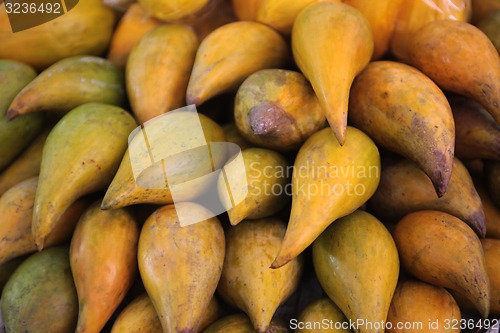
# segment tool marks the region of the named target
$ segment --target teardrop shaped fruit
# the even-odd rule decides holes
[[[453,297],[446,289],[415,280],[407,280],[399,283],[394,294],[387,318],[387,323],[392,323],[388,326],[387,333],[422,333],[432,331],[439,333],[456,332],[460,332],[460,328],[446,323],[461,322],[461,314],[460,309]],[[400,328],[401,323],[405,326],[404,330]],[[430,328],[431,322],[433,326]]]
[[[289,170],[287,160],[281,155],[271,150],[260,148],[250,148],[243,150],[241,154],[245,168],[246,179],[241,179],[242,183],[240,187],[249,189],[243,200],[227,211],[231,225],[236,225],[245,219],[258,219],[270,216],[279,211],[288,202],[289,180]],[[239,183],[240,179],[227,179],[226,173],[220,173],[218,180],[218,185],[219,195],[226,207],[231,207],[231,197],[224,195],[227,191],[227,180],[232,187],[235,182]]]
[[[474,231],[458,218],[443,212],[426,210],[422,210],[407,215],[399,221],[393,231],[393,236],[397,246],[402,264],[407,271],[422,281],[453,290],[463,295],[472,302],[484,318],[488,317],[490,305],[490,285],[487,274],[481,242]]]
[[[495,48],[489,39],[482,31],[470,24],[465,22],[449,20],[440,20],[428,24],[418,31],[412,38],[409,51],[410,63],[421,70],[443,89],[469,97],[480,103],[493,117],[500,125],[500,58]]]
[[[336,221],[320,235],[313,245],[313,261],[316,274],[321,285],[329,297],[352,322],[364,321],[366,323],[356,326],[360,333],[381,333],[385,331],[378,325],[369,325],[368,323],[380,323],[386,320],[391,300],[397,284],[399,273],[399,262],[397,248],[391,235],[382,223],[370,214],[358,209],[353,213]]]
[[[227,24],[213,31],[201,43],[197,52],[186,95],[187,104],[200,104],[217,95],[235,89],[251,74],[261,69],[282,67],[286,62],[288,54],[288,48],[282,36],[271,28],[256,22],[245,22],[241,21]]]
[[[36,73],[33,68],[25,64],[13,60],[0,59],[0,170],[4,169],[35,137],[40,132],[43,123],[43,119],[42,115],[31,115],[12,121],[8,121],[6,117],[7,111],[10,104],[17,94],[36,77]]]
[[[0,264],[17,257],[34,252],[38,249],[33,241],[32,232],[32,226],[33,208],[38,181],[38,177],[32,177],[17,184],[4,193],[0,198]],[[69,240],[77,223],[79,218],[89,204],[88,200],[83,198],[73,203],[61,216],[58,221],[55,221],[53,230],[46,242],[47,247],[61,244]]]
[[[309,83],[302,74],[292,71],[277,69],[268,69],[259,71],[249,76],[242,84],[238,90],[235,99],[234,114],[235,122],[242,135],[249,141],[257,145],[281,151],[296,150],[308,137],[325,126],[325,114],[319,103],[317,98]]]
[[[496,10],[491,12],[478,22],[476,26],[488,37],[495,47],[500,54],[500,38],[497,32],[500,28],[500,7]]]
[[[129,54],[131,51],[145,34],[162,24],[163,23],[151,16],[151,14],[145,10],[141,4],[134,2],[127,10],[118,23],[114,31],[109,47],[107,57],[111,63],[118,67],[122,68],[126,65]]]
[[[464,160],[475,159],[489,159],[500,160],[500,125],[496,123],[492,116],[479,104],[469,99],[460,97],[450,98],[450,104],[452,108],[455,121],[456,135],[456,156]]]
[[[290,34],[292,30],[293,24],[298,14],[310,4],[321,1],[322,0],[263,0],[260,1],[254,17],[249,19],[255,20],[270,26],[283,34]],[[334,2],[341,2],[341,0],[328,0]],[[252,2],[247,0],[242,0],[238,2]]]
[[[99,0],[69,1],[66,7],[68,11],[62,15],[50,21],[22,31],[13,32],[4,6],[0,7],[0,38],[2,45],[0,52],[0,58],[17,60],[33,66],[38,70],[44,69],[62,59],[78,55],[101,55],[106,49],[112,35],[116,17],[114,11]],[[47,6],[41,9],[46,11],[50,9],[54,12],[58,11],[62,14],[64,9],[54,4],[51,8]],[[68,8],[70,4],[75,4],[74,8]],[[33,22],[27,18],[25,22]],[[22,21],[26,19],[21,15]]]
[[[205,311],[213,296],[220,278],[224,261],[225,247],[224,233],[221,224],[215,216],[198,223],[182,226],[181,222],[177,216],[188,213],[192,216],[214,216],[203,207],[194,203],[184,202],[174,205],[169,205],[158,209],[146,220],[140,235],[138,250],[138,261],[141,278],[161,321],[164,332],[196,332],[203,317]]]
[[[299,333],[354,333],[349,327],[349,322],[337,305],[327,298],[323,298],[309,304],[301,313],[298,319],[298,323],[302,323],[303,328],[299,328],[295,331]],[[328,327],[323,326],[324,320],[328,321]],[[316,323],[321,323],[321,326],[320,326]]]
[[[37,136],[7,168],[0,173],[0,196],[13,186],[27,179],[39,175],[43,147],[50,131],[46,130]]]
[[[487,161],[485,164],[484,170],[487,188],[491,198],[494,203],[496,207],[500,209],[500,161]]]
[[[482,239],[481,242],[484,253],[484,258],[489,279],[491,288],[491,292],[490,313],[496,316],[500,315],[500,240],[492,239]]]
[[[440,198],[445,193],[452,171],[455,142],[455,126],[450,106],[444,94],[435,83],[419,71],[407,65],[391,61],[371,62],[365,69],[354,81],[352,86],[349,104],[349,118],[354,126],[365,132],[379,145],[413,161],[429,176]]]
[[[298,286],[302,268],[302,257],[294,258],[289,264],[277,269],[270,268],[273,258],[279,250],[280,243],[286,228],[284,223],[277,219],[264,219],[255,221],[246,221],[228,230],[226,252],[222,274],[218,287],[218,292],[225,300],[243,310],[249,317],[256,331],[262,333],[268,328],[275,312],[279,305],[285,301],[295,290]]]
[[[192,200],[213,185],[205,176],[221,168],[226,159],[226,144],[217,144],[225,141],[224,130],[215,121],[200,113],[180,111],[174,110],[147,122],[141,130],[141,135],[134,136],[110,185],[101,204],[101,209],[113,209],[141,203],[169,204],[174,202],[171,186],[167,178],[174,180],[175,202]],[[153,154],[156,160],[152,161],[149,154]],[[149,146],[144,143],[147,136]],[[143,172],[136,171],[144,166]],[[164,161],[166,166],[164,170]]]
[[[141,124],[161,114],[182,107],[185,103],[185,96],[189,78],[198,46],[198,41],[196,35],[190,27],[177,24],[168,24],[154,29],[141,38],[129,55],[126,67],[126,79],[128,96],[136,118]]]
[[[380,157],[377,147],[369,137],[358,129],[348,126],[346,143],[341,147],[330,128],[326,128],[316,133],[309,138],[300,149],[295,160],[292,177],[292,205],[290,218],[284,240],[272,267],[278,267],[282,266],[306,249],[332,222],[341,217],[348,215],[361,206],[373,195],[379,183],[380,175]]]
[[[162,333],[163,331],[161,324],[153,304],[146,292],[128,304],[121,312],[116,319],[112,326],[111,333],[120,333],[124,332],[131,333],[140,333],[144,332],[151,333]],[[208,326],[217,320],[219,313],[218,303],[215,297],[213,297],[206,310],[201,324],[199,328],[201,332]]]
[[[369,24],[358,10],[346,4],[331,2],[319,2],[309,6],[298,14],[293,27],[292,36],[292,50],[296,64],[311,84],[314,90],[339,143],[343,145],[346,138],[346,133],[349,93],[353,79],[368,63],[372,56],[374,45],[373,38]]]
[[[63,247],[55,247],[32,255],[21,264],[11,277],[4,288],[1,299],[2,312],[6,331],[10,333],[39,332],[67,333],[75,330],[78,311],[78,300],[70,269],[68,248]]]
[[[125,103],[124,77],[122,71],[103,58],[88,56],[76,56],[61,60],[45,70],[19,92],[10,105],[8,112],[8,118],[13,119],[20,115],[34,112],[47,111],[54,111],[65,113],[82,104],[94,102],[121,106]]]
[[[78,295],[79,307],[78,323],[75,333],[99,333],[125,296],[133,282],[137,271],[136,261],[139,230],[134,218],[123,209],[104,211],[100,209],[100,201],[90,206],[78,222],[71,241],[70,254],[70,263]]]
[[[352,0],[344,0],[341,2],[352,6],[360,11],[369,23],[373,34],[374,48],[372,60],[379,59],[385,55],[389,49],[390,44],[390,40],[394,32],[397,20],[397,16],[401,6],[406,1],[400,0],[384,0],[380,1]]]
[[[209,0],[138,0],[139,3],[149,12],[154,16],[164,21],[173,21],[178,20],[191,15],[195,14],[206,6],[209,2]]]
[[[463,164],[455,157],[453,164],[452,173],[448,188],[445,194],[440,199],[436,194],[430,180],[415,164],[407,160],[400,161],[392,165],[385,166],[381,174],[380,184],[370,201],[370,207],[376,216],[387,222],[395,222],[407,214],[419,210],[439,210],[457,217],[469,225],[480,237],[484,237],[486,231],[485,218],[481,202],[469,173]]]
[[[44,146],[37,192],[34,205],[33,224],[33,237],[38,248],[43,249],[47,237],[51,234],[55,223],[68,207],[77,199],[87,194],[105,189],[111,181],[118,167],[127,146],[127,138],[130,132],[135,128],[136,124],[132,116],[119,107],[97,103],[89,103],[77,107],[64,116],[51,131]]]
[[[434,21],[446,19],[454,20],[467,21],[471,13],[471,0],[432,0],[432,2],[417,0],[404,0],[400,5],[397,14],[395,28],[391,38],[391,52],[401,61],[408,62],[408,55],[411,39],[414,33],[427,24]]]

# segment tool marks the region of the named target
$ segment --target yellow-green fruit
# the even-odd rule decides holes
[[[402,264],[408,272],[422,281],[447,288],[463,295],[474,304],[477,310],[486,318],[489,313],[491,296],[490,291],[490,285],[486,269],[483,251],[480,240],[470,227],[458,218],[443,212],[427,210],[423,210],[406,215],[393,229],[393,236],[396,243]]]
[[[7,168],[0,173],[0,196],[13,186],[27,179],[39,175],[43,147],[50,131],[46,130],[37,136]]]
[[[234,111],[235,122],[242,135],[249,141],[257,145],[281,151],[293,150],[298,148],[309,136],[324,127],[326,119],[325,114],[319,103],[317,98],[309,83],[302,74],[292,71],[277,69],[269,69],[259,71],[251,75],[242,83],[236,95]]]
[[[251,74],[261,69],[282,67],[285,63],[288,55],[288,48],[282,36],[271,28],[258,22],[240,21],[224,25],[210,33],[201,43],[197,52],[186,95],[187,104],[201,104],[212,97],[236,88]]]
[[[199,43],[195,33],[190,27],[178,24],[169,24],[158,28],[144,35],[129,55],[126,67],[126,78],[128,97],[137,120],[141,124],[166,112],[182,107],[185,103],[185,95],[197,48]]]
[[[222,318],[217,321],[208,327],[203,333],[256,333],[251,321],[246,315],[242,314],[234,314]],[[273,320],[268,328],[264,333],[288,333],[289,331],[287,327],[281,323]]]
[[[137,245],[139,234],[139,229],[133,217],[123,209],[104,211],[100,209],[100,202],[95,202],[80,219],[73,234],[70,250],[70,262],[76,288],[78,293],[79,307],[78,323],[75,333],[99,333],[123,299],[133,283],[137,270]]]
[[[297,65],[304,75],[310,82],[326,115],[328,121],[339,143],[343,145],[346,140],[347,118],[350,87],[354,78],[369,62],[372,56],[374,48],[373,37],[369,23],[357,9],[345,4],[326,1],[310,5],[300,12],[295,21],[292,32],[292,46],[293,56]]]
[[[437,333],[443,333],[460,332],[459,325],[453,325],[454,321],[460,323],[461,317],[460,309],[453,297],[446,289],[415,280],[407,280],[399,283],[394,294],[387,319],[391,324],[387,331],[389,333],[426,333],[431,330]]]
[[[9,105],[18,93],[31,81],[36,77],[36,73],[33,68],[25,64],[16,61],[0,59],[0,170],[6,167],[30,142],[38,133],[42,129],[43,118],[41,114],[22,117],[13,121],[8,121],[6,116]]]
[[[224,233],[220,221],[202,206],[187,202],[182,202],[175,205],[162,206],[148,218],[143,226],[140,236],[138,248],[138,261],[140,274],[146,290],[159,316],[164,332],[175,333],[196,332],[202,322],[204,313],[213,297],[221,274],[225,251]],[[193,224],[184,225],[178,216],[188,216],[195,219],[205,216],[204,220]]]
[[[414,68],[407,65],[391,61],[377,61],[369,64],[355,79],[351,89],[349,107],[349,118],[354,126],[365,132],[379,145],[413,161],[428,175],[440,197],[445,193],[451,176],[455,144],[455,125],[450,106],[446,97],[436,84],[422,73]]]
[[[132,116],[119,107],[97,103],[89,103],[75,108],[61,119],[50,133],[44,147],[39,178],[39,182],[34,205],[33,224],[33,237],[38,248],[42,249],[47,238],[51,233],[57,220],[72,203],[84,195],[104,189],[109,185],[117,169],[127,146],[127,138],[130,132],[135,128],[136,124]]]
[[[286,228],[282,221],[275,219],[263,219],[255,221],[246,221],[228,230],[226,253],[222,274],[218,287],[218,292],[225,300],[241,309],[249,316],[255,329],[261,333],[266,331],[270,324],[274,314],[279,305],[285,301],[295,290],[298,286],[302,268],[302,257],[296,258],[286,265],[276,269],[269,268],[278,250]]]
[[[327,298],[322,298],[310,304],[303,310],[298,319],[297,324],[298,327],[296,331],[298,333],[354,333],[349,327],[349,322],[337,305]],[[324,325],[326,319],[327,326]]]
[[[3,290],[1,300],[2,313],[6,330],[10,333],[23,333],[27,332],[40,333],[67,333],[75,330],[78,311],[78,303],[76,290],[73,281],[69,263],[69,253],[66,247],[55,247],[32,255],[21,264],[8,281]]]
[[[7,118],[12,119],[21,115],[34,112],[45,111],[64,113],[85,103],[102,103],[121,106],[125,103],[125,97],[124,76],[122,71],[105,59],[92,56],[76,56],[61,60],[45,70],[19,92],[10,105]]]
[[[138,2],[147,10],[154,16],[164,21],[175,21],[194,14],[200,10],[209,3],[209,0],[139,0]]]
[[[363,320],[367,323],[380,323],[386,320],[390,305],[397,283],[399,275],[399,265],[398,252],[394,241],[389,232],[381,222],[368,213],[360,210],[336,221],[320,235],[313,245],[313,259],[315,271],[321,285],[329,297],[351,321]],[[366,325],[358,326],[359,333],[382,333],[385,331],[378,325]]]
[[[341,147],[331,129],[326,128],[312,135],[304,144],[299,151],[296,157],[292,176],[292,205],[290,218],[284,240],[280,250],[274,262],[272,267],[280,267],[298,255],[305,249],[335,220],[351,213],[363,205],[374,193],[379,183],[380,175],[380,156],[377,147],[369,137],[358,129],[348,126],[346,133],[346,141]]]
[[[13,33],[6,13],[5,6],[0,6],[0,38],[2,46],[0,50],[0,58],[12,59],[24,62],[39,70],[44,69],[62,59],[77,55],[101,55],[106,49],[111,38],[115,21],[115,14],[112,9],[103,4],[101,0],[83,0],[77,2],[76,6],[64,14],[48,22],[29,29]]]
[[[289,170],[287,160],[281,155],[269,149],[257,148],[244,149],[241,154],[245,168],[245,174],[240,178],[225,173],[220,175],[218,181],[219,194],[225,206],[231,207],[231,203],[234,198],[234,192],[236,187],[240,189],[242,193],[247,193],[243,200],[227,211],[231,224],[236,225],[245,219],[257,219],[269,216],[279,211],[288,202],[289,180]],[[227,185],[231,186],[233,196],[227,196]]]
[[[217,123],[201,113],[188,112],[175,110],[150,121],[145,127],[140,129],[132,139],[113,180],[106,193],[102,203],[102,209],[113,209],[141,203],[168,204],[174,202],[171,183],[174,185],[175,197],[175,202],[192,200],[215,185],[216,177],[210,178],[206,176],[221,168],[226,159],[227,153],[226,144],[217,144],[225,141],[224,131]],[[145,144],[144,135],[148,137],[148,145]],[[152,161],[150,154],[158,158]]]

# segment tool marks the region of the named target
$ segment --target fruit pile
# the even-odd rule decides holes
[[[14,22],[23,16],[12,12],[12,1],[0,5],[0,316],[0,329],[8,333],[263,332],[498,332],[500,305],[500,0],[82,0],[65,14],[38,25],[23,20],[24,30],[13,32]]]

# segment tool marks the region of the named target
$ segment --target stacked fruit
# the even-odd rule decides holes
[[[60,17],[17,33],[11,31],[7,6],[0,4],[0,268],[1,306],[6,333],[183,332],[434,332],[485,331],[497,325],[500,312],[500,117],[500,0],[237,0],[84,0]],[[228,212],[218,215],[202,204],[208,196],[217,197]],[[209,155],[185,146],[201,140]],[[154,160],[155,148],[173,154],[168,159]],[[171,111],[193,104],[201,113]],[[185,217],[205,217],[195,223],[182,223]],[[197,123],[204,134],[197,137]]]

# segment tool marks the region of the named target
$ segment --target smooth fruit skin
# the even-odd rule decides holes
[[[397,284],[399,273],[399,264],[398,253],[393,238],[383,224],[370,214],[358,209],[353,213],[336,221],[323,232],[313,244],[313,261],[316,274],[321,285],[329,297],[351,321],[355,322],[359,319],[372,323],[379,323],[386,320],[387,315],[393,294]],[[360,325],[358,329],[360,333],[382,333],[383,329],[366,325]]]
[[[292,32],[292,48],[293,56],[297,65],[304,75],[310,82],[326,115],[328,121],[338,141],[342,146],[346,139],[347,115],[348,110],[349,92],[354,77],[368,64],[372,56],[374,45],[372,33],[368,22],[358,10],[348,5],[332,2],[319,2],[306,7],[296,18]]]
[[[54,224],[69,206],[80,197],[106,188],[110,183],[118,167],[127,146],[127,138],[130,132],[135,128],[136,124],[132,116],[119,107],[97,103],[89,103],[77,107],[64,116],[51,131],[44,147],[33,216],[33,236],[38,249],[43,249],[46,240],[54,228]]]
[[[222,318],[218,320],[207,328],[203,333],[255,333],[255,329],[253,328],[252,323],[248,317],[244,314],[234,314]]]
[[[243,150],[241,154],[245,168],[246,184],[243,179],[242,187],[246,187],[249,191],[243,200],[227,211],[231,225],[236,225],[245,219],[258,219],[270,216],[282,209],[289,200],[286,190],[289,183],[288,168],[288,163],[284,156],[271,150],[262,148],[249,148]],[[230,207],[231,202],[226,193],[227,184],[223,173],[218,178],[218,184],[219,194],[224,204]],[[234,186],[234,182],[239,184],[240,179],[230,179],[230,186]]]
[[[7,115],[10,120],[24,114],[43,111],[65,113],[85,103],[102,103],[121,106],[125,103],[125,98],[124,76],[122,71],[103,58],[91,56],[76,56],[63,59],[45,70],[19,92],[10,105]]]
[[[500,59],[497,51],[489,39],[482,31],[470,24],[465,22],[449,20],[440,20],[428,24],[421,29],[413,36],[409,50],[410,63],[419,69],[443,89],[469,97],[480,103],[493,117],[500,125]]]
[[[154,16],[163,21],[173,21],[178,20],[191,15],[195,14],[205,6],[209,3],[209,0],[138,0],[139,4],[140,4],[149,12]]]
[[[35,137],[41,131],[43,123],[43,115],[31,115],[12,121],[8,121],[6,116],[9,105],[19,92],[36,77],[36,73],[34,69],[26,64],[11,60],[0,59],[0,171],[6,167]]]
[[[185,105],[185,96],[190,75],[199,43],[196,35],[190,27],[178,24],[169,24],[154,29],[141,38],[129,55],[126,67],[126,78],[127,92],[136,118],[141,124],[157,116]]]
[[[385,148],[416,162],[432,181],[439,197],[445,193],[451,176],[455,143],[455,125],[450,106],[446,97],[439,87],[421,72],[407,65],[391,61],[371,62],[354,81],[351,91],[349,105],[349,118],[354,126],[368,134],[376,143]]]
[[[43,147],[50,130],[45,130],[34,139],[12,163],[0,173],[0,196],[13,186],[22,181],[38,175],[40,168]]]
[[[104,211],[100,209],[100,202],[96,202],[88,208],[84,215],[80,219],[73,234],[70,249],[70,263],[78,295],[79,305],[79,312],[76,333],[99,333],[125,296],[133,282],[137,271],[137,245],[139,234],[139,229],[133,217],[123,209],[118,209],[110,211]]]
[[[385,221],[395,222],[407,214],[420,210],[439,210],[457,217],[469,225],[480,237],[484,237],[486,231],[485,216],[480,198],[475,188],[469,172],[456,157],[453,164],[452,174],[447,191],[441,198],[437,196],[430,180],[415,164],[407,160],[403,160],[391,165],[385,166],[381,174],[380,184],[368,204],[376,216]]]
[[[293,71],[278,69],[268,69],[259,71],[251,75],[242,83],[235,97],[234,116],[235,122],[242,135],[249,141],[256,145],[281,151],[296,150],[312,134],[324,127],[326,119],[325,115],[311,86],[302,74]]]
[[[65,14],[51,21],[29,29],[13,33],[5,11],[5,6],[0,7],[0,38],[2,45],[0,52],[0,58],[11,59],[23,62],[32,66],[39,70],[44,69],[62,59],[78,55],[100,55],[106,50],[112,35],[116,17],[114,11],[99,0],[83,0]]]
[[[218,292],[225,300],[241,309],[249,316],[256,331],[263,333],[269,326],[276,310],[295,290],[298,286],[302,268],[302,257],[296,258],[284,266],[277,269],[270,268],[273,258],[279,250],[280,243],[286,228],[284,223],[277,219],[263,219],[243,222],[229,230],[226,237],[227,241],[226,254],[221,278],[218,287]]]
[[[251,74],[259,70],[269,68],[278,68],[284,66],[288,55],[288,48],[282,36],[277,32],[265,25],[255,22],[240,21],[224,25],[210,33],[201,43],[197,52],[186,95],[187,104],[194,104],[198,105],[215,96],[236,88]],[[242,39],[246,43],[241,43]]]
[[[32,226],[33,208],[38,182],[38,177],[31,177],[17,184],[4,193],[0,198],[0,264],[21,256],[35,252],[37,248],[32,236]],[[60,245],[71,239],[71,236],[79,218],[88,206],[90,204],[85,197],[73,203],[54,224],[54,228],[46,242],[47,247],[56,245]]]
[[[218,219],[213,217],[201,222],[182,227],[177,217],[177,210],[183,210],[192,214],[207,213],[205,208],[194,203],[184,202],[176,205],[169,205],[161,207],[148,218],[142,228],[139,241],[138,252],[138,259],[140,274],[146,290],[158,314],[165,333],[176,332],[181,333],[196,332],[202,320],[204,313],[214,294],[221,275],[225,252],[225,241],[223,229]]]
[[[500,240],[494,239],[482,239],[481,242],[483,248],[486,267],[491,287],[491,298],[490,313],[497,316],[500,315],[500,276],[499,272],[500,268]]]
[[[387,321],[392,323],[391,329],[387,329],[387,333],[419,333],[430,332],[429,324],[437,322],[437,327],[432,326],[431,330],[438,333],[453,332],[460,332],[460,328],[447,323],[460,322],[461,318],[461,314],[460,309],[453,297],[446,289],[428,284],[417,280],[407,280],[399,283],[394,294],[388,314]],[[398,328],[399,323],[405,324],[410,323],[413,327],[403,328]]]
[[[314,333],[318,332],[323,333],[354,333],[350,328],[335,328],[336,323],[344,323],[348,322],[345,316],[335,303],[334,303],[328,298],[323,298],[309,304],[302,312],[298,318],[298,322],[306,323],[306,327],[295,330],[298,333]],[[322,323],[326,318],[330,324],[331,323],[329,328],[323,328],[319,329],[316,327],[308,328],[307,323],[311,324]]]
[[[456,144],[456,156],[463,160],[480,159],[485,159],[500,160],[500,125],[496,123],[492,116],[478,103],[466,98],[457,97],[455,98],[450,98],[450,104],[452,108],[455,122]]]
[[[303,145],[300,149],[295,160],[292,177],[292,203],[291,212],[286,234],[280,250],[273,263],[272,267],[280,267],[284,265],[303,251],[335,220],[351,213],[365,203],[374,193],[379,183],[380,177],[380,156],[377,147],[369,137],[358,129],[348,126],[346,143],[341,147],[331,129],[326,128],[312,135]]]
[[[74,331],[76,324],[78,309],[77,295],[70,270],[68,249],[64,247],[55,247],[32,255],[21,264],[11,277],[4,288],[1,302],[3,318],[7,332],[12,333],[65,333]]]
[[[488,317],[490,306],[490,285],[486,269],[483,251],[480,240],[470,227],[458,218],[443,212],[427,210],[423,210],[406,215],[396,226],[393,231],[393,236],[397,246],[401,262],[407,271],[422,281],[456,291],[469,299],[484,318]]]

